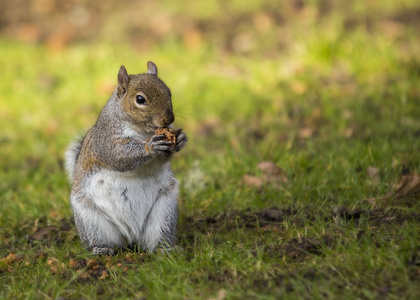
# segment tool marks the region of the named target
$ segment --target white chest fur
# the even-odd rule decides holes
[[[161,162],[152,162],[136,171],[128,172],[119,172],[107,170],[102,170],[93,175],[87,183],[87,197],[92,200],[100,210],[107,221],[115,226],[125,239],[127,243],[148,244],[148,237],[144,235],[146,223],[157,201],[161,201],[160,199],[162,192],[171,187],[176,189],[176,191],[172,191],[170,195],[175,195],[173,201],[176,201],[177,188],[176,182],[171,170],[169,161]],[[101,222],[98,222],[98,226],[101,226]],[[155,226],[153,223],[149,226]],[[153,216],[155,220],[157,216]]]

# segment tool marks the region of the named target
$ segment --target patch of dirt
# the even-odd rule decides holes
[[[420,222],[420,214],[412,212],[408,213],[403,213],[400,209],[394,208],[380,208],[369,210],[355,209],[351,210],[343,206],[335,206],[331,211],[331,213],[336,220],[339,219],[347,221],[354,220],[357,225],[362,217],[367,219],[372,225],[377,226],[382,224],[395,223],[401,225],[407,222],[413,221]]]
[[[181,233],[186,226],[185,231],[188,231],[193,228],[196,231],[204,233],[216,231],[220,229],[226,229],[226,230],[238,228],[246,228],[250,229],[259,228],[263,228],[267,226],[280,226],[286,217],[295,217],[298,212],[289,208],[281,209],[273,206],[272,208],[266,209],[256,212],[252,212],[248,210],[244,212],[240,211],[233,211],[203,218],[185,217],[181,225]],[[298,221],[298,218],[292,219]]]
[[[323,255],[322,247],[326,247],[331,248],[335,241],[331,236],[325,235],[319,239],[311,238],[296,238],[291,240],[284,248],[284,254],[294,259],[299,259],[307,257],[309,255]]]
[[[302,237],[294,238],[284,244],[279,245],[274,247],[270,247],[266,248],[267,252],[270,257],[278,257],[290,259],[295,262],[300,262],[308,258],[313,255],[320,256],[324,255],[323,248],[333,248],[337,242],[335,237],[328,235],[324,235],[318,238],[310,237]],[[310,277],[310,274],[306,275]]]
[[[57,246],[62,245],[65,241],[69,241],[75,239],[77,235],[74,225],[68,221],[63,219],[59,224],[55,225],[42,226],[43,221],[40,222],[36,221],[32,229],[33,233],[28,235],[28,241],[33,247],[37,244],[42,244],[46,246],[57,245]]]
[[[249,209],[245,211],[233,211],[210,216],[203,218],[196,218],[188,216],[184,218],[180,225],[179,232],[189,239],[193,238],[191,231],[203,233],[212,233],[221,230],[230,230],[238,228],[265,230],[274,230],[279,229],[286,220],[292,224],[299,227],[304,225],[305,221],[315,222],[321,218],[326,222],[345,222],[354,221],[358,225],[361,219],[365,219],[373,225],[387,224],[394,222],[399,225],[413,221],[420,222],[420,213],[406,212],[400,209],[392,208],[360,209],[361,208],[349,209],[347,207],[338,205],[332,208],[330,212],[321,213],[312,207],[308,207],[299,211],[289,208],[280,208],[274,207],[255,212],[251,212]]]

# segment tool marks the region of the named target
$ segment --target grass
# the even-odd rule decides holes
[[[420,45],[416,33],[417,21],[397,17],[420,9],[415,0],[398,4],[387,0],[378,7],[372,2],[357,1],[352,7],[336,8],[321,21],[308,10],[306,17],[287,25],[290,40],[285,49],[277,53],[269,40],[246,53],[228,52],[206,41],[192,50],[175,38],[141,53],[129,46],[98,42],[87,45],[73,45],[60,50],[41,45],[30,45],[4,38],[0,39],[0,66],[4,74],[0,83],[0,269],[0,298],[66,298],[234,299],[238,298],[263,299],[356,299],[398,298],[417,299],[420,295],[420,205],[417,198],[406,197],[404,202],[373,206],[363,199],[385,195],[404,172],[419,173],[420,165],[420,64],[416,55]],[[97,257],[85,251],[79,243],[68,199],[70,187],[62,166],[65,148],[75,135],[81,134],[93,124],[112,91],[120,64],[125,64],[129,73],[145,72],[147,59],[158,65],[160,76],[172,90],[177,127],[183,127],[190,139],[186,148],[173,159],[174,172],[181,183],[178,243],[183,250],[162,254],[120,252],[114,257]],[[216,0],[208,10],[195,5],[184,11],[172,5],[167,8],[170,14],[190,14],[207,22],[219,4]],[[268,175],[257,166],[264,161],[272,162],[284,172],[286,183],[276,175]],[[246,14],[251,13],[235,0],[228,10]],[[243,175],[262,178],[262,186],[248,184]],[[368,176],[368,167],[378,168],[379,176]],[[309,1],[305,6],[314,8],[321,2]],[[367,31],[364,21],[367,17],[371,28]],[[264,8],[252,7],[257,12]]]

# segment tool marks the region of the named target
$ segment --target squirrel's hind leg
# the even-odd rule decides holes
[[[155,202],[149,213],[144,225],[143,248],[147,249],[150,251],[154,251],[158,248],[162,248],[169,249],[175,245],[176,237],[176,230],[178,215],[177,201],[178,189],[178,183],[175,179],[166,187],[164,192],[159,193]]]
[[[93,205],[89,199],[85,198],[79,199],[81,198],[74,199],[73,197],[72,202],[76,226],[81,240],[84,245],[94,253],[110,255],[114,254],[114,248],[122,248],[125,244],[125,240],[119,230],[106,218],[106,214],[97,207]]]

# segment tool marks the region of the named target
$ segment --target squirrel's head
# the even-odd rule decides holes
[[[147,64],[148,68],[147,73],[135,75],[128,75],[124,66],[121,66],[118,75],[117,97],[121,104],[122,109],[131,119],[138,126],[145,129],[149,132],[154,132],[157,127],[166,127],[173,123],[175,118],[173,112],[170,89],[157,76],[158,71],[156,65],[150,61]]]

